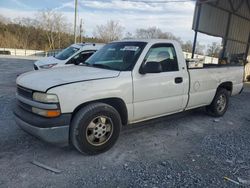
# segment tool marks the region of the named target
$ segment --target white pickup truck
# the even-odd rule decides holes
[[[71,143],[82,153],[95,154],[105,151],[112,147],[118,138],[122,126],[155,118],[199,107],[205,106],[210,115],[217,116],[222,116],[228,109],[229,97],[240,93],[243,88],[243,66],[232,66],[214,65],[207,67],[191,69],[187,65],[181,47],[177,42],[168,40],[128,40],[109,43],[92,56],[83,64],[76,66],[29,72],[17,77],[17,105],[14,111],[17,124],[26,131],[47,142],[58,144]]]

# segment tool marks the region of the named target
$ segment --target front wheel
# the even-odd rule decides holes
[[[118,139],[121,127],[121,121],[119,113],[112,106],[102,103],[93,103],[83,108],[77,112],[73,119],[70,130],[70,138],[72,143],[78,151],[82,153],[93,154],[97,154],[106,151],[112,147]]]
[[[224,115],[227,110],[229,101],[229,91],[223,88],[219,88],[212,102],[209,106],[206,107],[207,112],[211,115],[215,117],[220,117]]]

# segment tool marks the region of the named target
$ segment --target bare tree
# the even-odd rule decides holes
[[[5,17],[0,14],[0,23],[5,24],[6,24],[10,23],[10,19]]]
[[[94,36],[104,42],[108,42],[116,40],[121,39],[123,35],[123,28],[119,23],[118,21],[110,20],[104,25],[100,25],[96,26],[96,27],[93,33]]]
[[[198,42],[197,41],[196,46],[195,53],[197,54],[204,55],[204,51],[206,47],[206,46],[201,44]]]
[[[184,43],[183,42],[182,49],[186,52],[187,52],[191,53],[193,48],[193,45],[191,41],[190,40],[188,41]]]
[[[23,49],[27,49],[30,42],[30,35],[33,33],[32,28],[35,28],[37,25],[37,20],[29,18],[16,18],[15,20],[14,18],[14,23],[19,25],[22,26],[16,29],[17,34],[16,35],[19,42],[16,47],[23,48]]]
[[[48,42],[48,38],[50,33],[43,26],[44,22],[41,22],[41,12],[40,12],[33,16],[36,19],[30,18],[20,18],[12,20],[6,18],[0,15],[0,47],[31,49],[35,49],[48,50],[50,45]],[[72,35],[72,31],[70,30],[69,23],[65,22],[65,19],[62,20],[58,25],[57,21],[61,19],[55,18],[56,22],[53,22],[54,27],[52,33],[54,44],[54,48],[60,48],[60,47],[64,48],[71,44],[74,40],[74,36]],[[93,42],[97,42],[98,40],[94,38],[88,38],[84,37],[84,40]]]
[[[125,39],[132,39],[133,38],[133,34],[131,32],[127,32],[125,35]]]
[[[51,10],[45,10],[47,11],[42,11],[38,13],[37,17],[37,21],[38,19],[40,23],[40,27],[46,31],[47,41],[48,39],[48,44],[50,49],[55,49],[56,46],[59,48],[61,47],[61,34],[67,30],[67,24],[63,15],[64,14]],[[56,44],[56,40],[58,43]]]
[[[169,32],[162,32],[162,30],[156,27],[150,27],[146,29],[142,28],[136,30],[136,35],[135,33],[136,38],[149,39],[154,39],[152,38],[161,39],[165,39],[176,40],[182,44],[181,38],[177,37],[176,36]]]
[[[150,39],[154,38],[158,38],[163,37],[163,32],[158,28],[154,27],[150,27],[146,29],[142,28],[136,30],[136,38]]]
[[[191,53],[193,49],[193,44],[190,40],[182,44],[182,49],[186,52],[187,52]],[[198,42],[196,44],[195,54],[197,54],[204,55],[205,45],[203,45]]]
[[[213,42],[212,45],[208,45],[207,54],[208,55],[214,57],[219,57],[219,54],[221,49],[221,45],[219,43]]]

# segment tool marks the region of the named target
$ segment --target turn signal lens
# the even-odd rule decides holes
[[[60,113],[61,115],[60,110],[48,110],[47,113],[47,117],[56,117],[60,115]]]
[[[46,117],[57,117],[61,114],[60,110],[46,110],[33,107],[32,108],[32,112],[39,115]]]

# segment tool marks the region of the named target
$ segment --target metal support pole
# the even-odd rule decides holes
[[[228,40],[229,30],[230,30],[230,26],[232,14],[233,13],[229,13],[229,17],[228,18],[226,31],[224,40],[223,45],[222,54],[222,58],[226,57],[225,56],[226,48]]]
[[[245,54],[247,56],[245,57],[246,59],[245,59],[247,63],[248,52],[249,54],[250,44],[250,31],[249,34],[248,42]]]
[[[76,27],[77,13],[77,0],[75,0],[75,12],[74,25],[74,43],[76,43],[77,39],[76,31]]]
[[[194,42],[193,43],[192,56],[191,58],[194,58],[195,51],[196,47],[197,37],[198,32],[196,31],[195,30]]]
[[[197,13],[196,21],[195,25],[196,23],[195,28],[195,32],[193,44],[192,54],[192,58],[194,58],[195,50],[196,48],[197,38],[199,25],[201,12],[201,4],[199,3],[197,7],[198,8]]]

